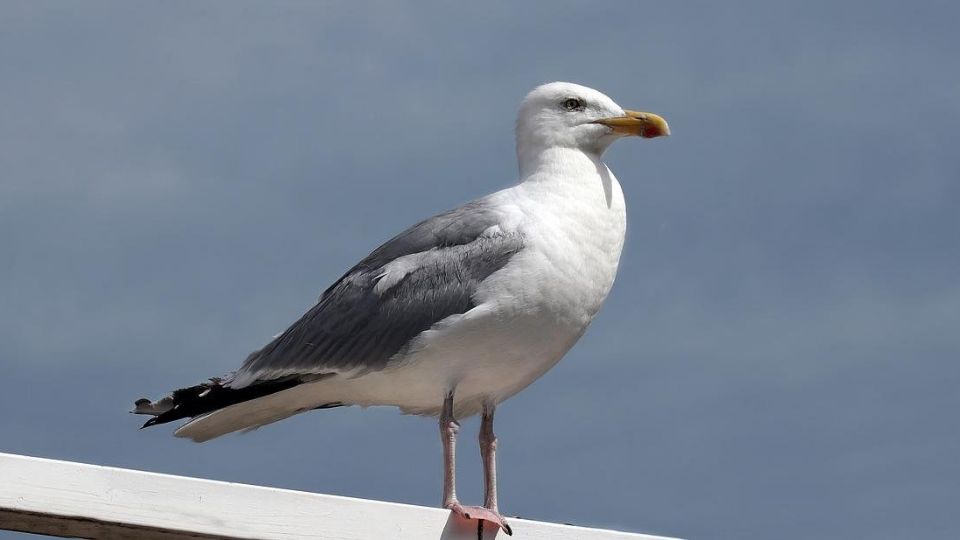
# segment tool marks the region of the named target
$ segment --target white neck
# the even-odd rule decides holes
[[[521,181],[526,181],[533,178],[570,176],[577,177],[589,173],[597,174],[601,170],[606,168],[602,162],[599,153],[589,153],[580,149],[565,147],[537,148],[531,151],[518,147],[517,151],[520,177]]]

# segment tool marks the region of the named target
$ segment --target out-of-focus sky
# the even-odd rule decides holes
[[[440,449],[434,422],[384,409],[340,409],[310,413],[255,432],[198,445],[173,438],[168,427],[137,431],[141,418],[126,414],[133,401],[226,372],[307,309],[322,289],[378,244],[417,220],[510,184],[516,176],[512,129],[517,105],[528,90],[544,81],[567,80],[598,88],[626,107],[655,111],[670,120],[670,139],[621,141],[606,154],[628,200],[629,232],[617,284],[591,330],[555,369],[499,409],[501,503],[507,515],[691,538],[782,539],[951,539],[960,537],[956,506],[960,496],[960,156],[957,144],[960,125],[959,9],[951,2],[552,2],[548,3],[336,2],[5,2],[0,10],[0,451],[433,506],[440,500]],[[467,503],[480,501],[481,477],[471,419],[460,442],[460,490]]]

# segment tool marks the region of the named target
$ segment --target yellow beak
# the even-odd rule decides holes
[[[670,129],[665,119],[653,113],[625,110],[624,116],[601,119],[594,122],[612,128],[614,132],[630,135],[639,136],[645,138],[652,138],[670,135]]]

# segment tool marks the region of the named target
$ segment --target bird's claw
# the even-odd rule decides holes
[[[503,516],[494,510],[479,506],[464,506],[455,502],[445,506],[454,513],[468,520],[477,520],[489,522],[497,526],[505,532],[508,536],[512,536],[512,530]]]

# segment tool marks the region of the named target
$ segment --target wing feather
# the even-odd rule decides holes
[[[323,293],[316,304],[284,332],[261,349],[251,354],[227,384],[237,389],[256,382],[306,374],[333,373],[357,374],[384,369],[417,335],[449,316],[464,313],[473,307],[473,296],[481,282],[508,262],[523,246],[523,237],[517,233],[489,232],[499,221],[499,215],[491,206],[480,200],[416,224],[376,249]],[[404,274],[386,287],[376,288],[377,283],[386,273],[384,267],[404,256],[402,267]]]

